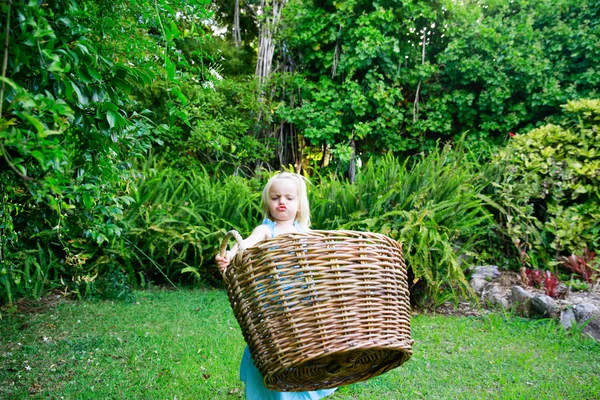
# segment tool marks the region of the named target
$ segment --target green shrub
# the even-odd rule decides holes
[[[401,241],[407,263],[414,276],[411,286],[420,280],[425,283],[426,292],[435,302],[448,298],[443,292],[450,290],[450,295],[465,294],[471,292],[464,274],[461,258],[476,255],[478,244],[486,232],[486,222],[490,219],[478,195],[485,184],[480,178],[474,164],[468,162],[461,146],[455,149],[448,145],[442,148],[404,163],[390,155],[377,160],[371,159],[357,172],[355,184],[340,181],[331,176],[320,178],[311,191],[312,214],[315,226],[324,229],[350,229],[380,232]]]
[[[143,94],[156,115],[156,119],[169,121],[170,129],[161,133],[159,137],[166,148],[166,156],[171,163],[187,168],[191,166],[200,165],[209,171],[215,169],[229,173],[237,173],[241,168],[249,176],[260,162],[267,164],[272,161],[278,144],[276,139],[270,135],[265,134],[270,128],[272,107],[267,100],[259,101],[257,82],[251,78],[217,79],[204,86],[192,81],[181,84],[182,93],[186,98],[185,104],[177,105],[175,113],[173,105],[165,103],[163,98],[167,83],[160,81],[152,87],[146,88]]]
[[[0,279],[0,302],[12,302],[14,295],[39,297],[48,287],[48,278],[55,284],[62,278],[67,282],[82,273],[80,260],[89,260],[89,264],[107,265],[111,262],[104,250],[121,236],[122,228],[119,223],[123,210],[129,202],[128,187],[131,180],[131,161],[147,152],[160,128],[137,112],[139,103],[130,96],[131,89],[152,83],[153,69],[107,57],[106,40],[100,41],[97,35],[113,19],[104,17],[94,2],[73,2],[58,0],[41,6],[36,2],[3,2],[0,8],[0,29],[7,34],[0,100],[0,191],[3,195],[0,210],[0,270],[5,272]]]
[[[581,254],[585,248],[597,249],[600,225],[600,135],[598,123],[600,119],[600,100],[582,100],[570,102],[564,106],[565,116],[560,125],[549,124],[533,130],[525,134],[513,136],[506,147],[494,158],[497,166],[497,178],[495,195],[502,218],[503,233],[522,251],[530,251],[529,260],[532,256],[548,267],[554,264],[558,255]]]
[[[411,283],[421,282],[433,300],[439,301],[469,290],[463,271],[462,258],[477,255],[477,246],[486,230],[487,214],[477,194],[484,185],[473,164],[468,161],[461,148],[446,147],[404,163],[392,156],[369,160],[359,171],[354,184],[339,180],[334,175],[314,176],[309,190],[313,229],[353,229],[384,233],[403,242],[407,263],[415,275]],[[219,171],[210,174],[204,170],[192,171],[172,168],[150,159],[141,169],[141,176],[132,187],[131,195],[134,201],[125,211],[123,217],[124,235],[123,247],[114,250],[131,276],[160,280],[162,275],[182,283],[192,277],[201,282],[214,285],[221,284],[213,259],[227,230],[235,229],[245,236],[261,221],[260,194],[269,172],[251,179],[234,176],[223,177]]]
[[[220,173],[210,174],[203,170],[184,170],[171,167],[150,157],[141,167],[140,177],[131,185],[133,203],[125,210],[122,223],[124,227],[123,240],[111,250],[129,276],[142,283],[149,280],[187,282],[192,278],[206,284],[221,284],[213,259],[226,230],[234,229],[245,235],[249,234],[259,218],[260,208],[260,193],[251,186],[253,180],[232,176],[219,179]]]

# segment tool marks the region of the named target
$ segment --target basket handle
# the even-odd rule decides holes
[[[235,230],[230,230],[225,236],[222,241],[220,248],[219,255],[222,257],[224,257],[226,253],[228,244],[230,239],[233,238],[236,240],[238,246],[238,250],[234,257],[239,257],[241,254],[241,250],[243,250],[242,245],[243,240],[241,235]],[[224,270],[220,272],[225,279],[225,274],[228,267]],[[230,262],[230,266],[233,261],[233,256]]]

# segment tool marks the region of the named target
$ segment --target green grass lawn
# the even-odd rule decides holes
[[[38,398],[67,399],[243,399],[243,386],[238,377],[239,362],[245,345],[239,328],[223,291],[152,291],[136,292],[136,301],[133,305],[117,302],[77,302],[63,301],[38,313],[13,313],[0,320],[0,399]],[[552,321],[533,321],[497,314],[477,318],[419,314],[411,319],[415,354],[406,364],[381,376],[338,389],[330,399],[600,399],[600,343],[564,334]]]

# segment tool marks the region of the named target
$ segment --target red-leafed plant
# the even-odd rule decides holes
[[[534,269],[524,268],[524,274],[527,280],[528,287],[529,286],[539,288],[541,287],[543,283],[543,278],[542,273],[543,272],[538,269]]]
[[[549,297],[555,298],[559,296],[558,288],[560,282],[557,276],[552,273],[553,272],[548,271],[544,271],[543,278],[544,292],[545,290],[546,295],[551,296]]]
[[[575,273],[585,280],[588,283],[593,283],[600,277],[600,272],[598,268],[598,264],[595,259],[596,253],[591,251],[585,248],[582,257],[574,254],[568,257],[561,257],[562,264],[565,268]]]
[[[539,288],[543,288],[547,296],[554,298],[560,297],[559,286],[560,281],[556,275],[549,271],[542,271],[538,269],[533,269],[523,268],[522,271],[525,278],[528,286]]]

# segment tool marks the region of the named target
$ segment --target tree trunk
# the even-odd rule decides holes
[[[239,48],[241,45],[240,21],[239,19],[240,13],[240,5],[239,0],[235,0],[234,11],[233,34],[233,40],[235,47]]]
[[[340,25],[338,33],[338,38],[336,41],[336,45],[334,53],[334,57],[332,67],[332,74],[331,79],[335,78],[337,71],[337,67],[339,62],[341,50],[340,49],[340,45],[339,38],[341,35],[342,30],[342,26]]]
[[[271,72],[275,44],[273,41],[273,34],[281,18],[281,11],[287,0],[261,0],[260,8],[258,13],[259,31],[258,56],[255,73],[260,83],[262,83],[267,79]]]
[[[415,97],[413,112],[413,123],[416,123],[417,120],[419,115],[419,96],[422,80],[419,80],[419,81],[416,92]],[[422,41],[422,65],[426,64],[425,63],[426,45],[426,31],[424,28],[423,32]]]
[[[351,157],[349,164],[348,171],[348,178],[351,184],[355,183],[356,173],[356,147],[354,139],[351,139],[352,154]]]

